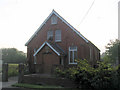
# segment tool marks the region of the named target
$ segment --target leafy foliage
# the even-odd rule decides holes
[[[8,64],[8,77],[15,76],[17,76],[19,73],[19,64]],[[27,74],[29,74],[28,68],[26,64],[24,64],[24,75]]]
[[[98,62],[97,68],[94,68],[89,65],[87,60],[78,60],[78,62],[77,67],[73,67],[65,70],[62,70],[58,68],[56,70],[57,74],[59,74],[58,76],[64,77],[74,80],[77,88],[90,88],[94,89],[93,88],[97,89],[106,88],[119,88],[118,85],[119,87],[119,83],[116,81],[120,81],[118,79],[118,74],[116,70],[118,70],[118,68],[113,68],[112,65],[104,63],[105,62]]]
[[[14,76],[18,75],[18,64],[8,64],[8,77]]]
[[[119,56],[120,58],[120,54],[118,54],[120,50],[120,40],[116,39],[115,41],[110,40],[110,44],[109,42],[106,47],[105,56],[103,58],[104,60],[111,63],[115,63],[116,61],[116,59],[117,61]]]
[[[3,63],[25,63],[26,61],[26,54],[24,52],[20,51],[16,50],[18,49],[12,48],[3,48],[2,51],[2,57]]]

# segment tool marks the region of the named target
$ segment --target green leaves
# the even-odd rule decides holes
[[[69,68],[65,70],[61,70],[57,68],[59,72],[59,76],[65,77],[70,79],[74,80],[77,87],[80,87],[85,88],[83,87],[90,88],[97,88],[95,89],[109,88],[107,87],[113,88],[117,86],[118,84],[117,75],[116,77],[117,73],[118,67],[117,68],[113,68],[111,64],[108,64],[104,62],[98,62],[97,65],[99,67],[95,68],[91,67],[88,62],[88,61],[84,59],[85,60],[80,60],[82,59],[78,60],[77,59],[77,63],[78,63],[76,67]]]
[[[120,40],[116,39],[115,41],[110,40],[110,43],[107,44],[106,49],[105,56],[103,57],[104,61],[111,63],[116,63],[116,59],[117,61],[119,56],[120,58],[120,54],[117,53],[120,51]]]

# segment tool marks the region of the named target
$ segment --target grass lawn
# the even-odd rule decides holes
[[[17,83],[11,86],[15,87],[19,87],[28,88],[34,89],[45,88],[64,88],[60,86],[56,86],[44,85],[37,85],[29,84],[21,83]]]

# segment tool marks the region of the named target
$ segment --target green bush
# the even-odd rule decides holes
[[[77,67],[73,67],[65,70],[64,71],[59,69],[58,67],[56,70],[56,71],[58,75],[57,76],[65,77],[70,79],[74,80],[77,88],[93,88],[97,89],[106,88],[119,88],[119,81],[120,79],[118,79],[118,75],[119,77],[117,70],[119,69],[117,68],[113,68],[112,65],[104,63],[105,62],[98,62],[97,66],[99,67],[95,68],[94,68],[89,65],[87,60],[78,60],[78,62]]]
[[[94,73],[94,75],[91,80],[91,86],[93,86],[95,88],[110,88],[108,87],[112,88],[110,87],[111,85],[111,79],[113,78],[111,78],[113,74],[114,69],[113,68],[110,64],[106,64],[103,62],[98,62],[98,68],[95,68],[94,71],[93,75]]]

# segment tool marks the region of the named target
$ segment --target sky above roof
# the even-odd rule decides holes
[[[120,0],[58,0],[9,0],[0,0],[0,48],[6,48],[13,47],[25,52],[27,52],[27,47],[25,47],[25,44],[28,40],[34,33],[39,27],[42,23],[52,11],[53,9],[66,20],[84,36],[93,43],[103,52],[105,51],[105,47],[110,40],[114,40],[118,38],[118,1]]]

